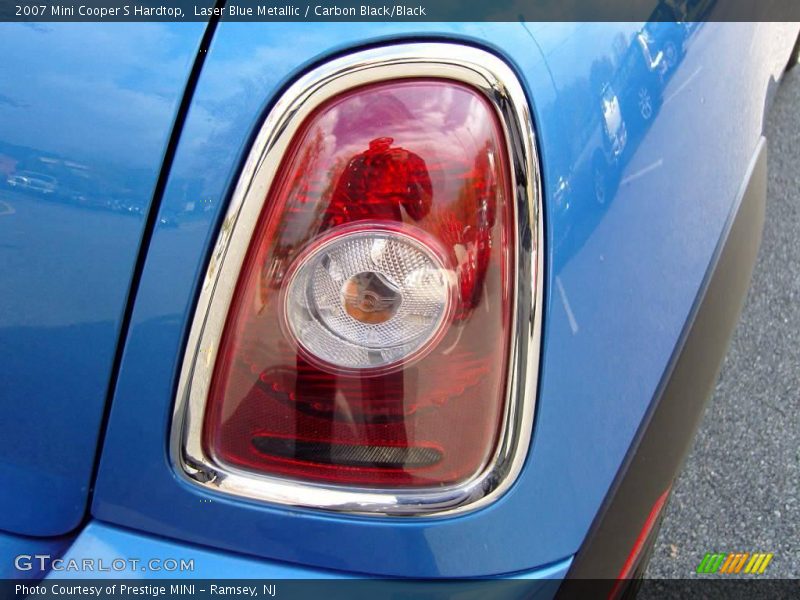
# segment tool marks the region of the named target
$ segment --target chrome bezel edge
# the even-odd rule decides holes
[[[496,500],[512,486],[521,471],[530,447],[538,377],[543,294],[542,212],[541,181],[532,118],[525,93],[514,71],[496,55],[472,46],[444,43],[404,43],[360,51],[329,61],[303,75],[282,94],[260,128],[237,183],[205,273],[180,372],[169,441],[170,459],[175,470],[185,479],[204,488],[263,503],[363,515],[440,517],[476,510]],[[217,349],[238,275],[265,198],[285,150],[300,124],[321,102],[350,89],[379,81],[426,77],[456,80],[481,92],[495,109],[504,130],[512,173],[514,223],[516,240],[514,265],[517,276],[512,297],[512,317],[505,410],[498,447],[489,465],[466,482],[445,488],[389,490],[345,487],[296,481],[251,473],[219,464],[203,450],[201,440],[203,416]]]

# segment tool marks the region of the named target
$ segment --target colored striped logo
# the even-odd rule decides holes
[[[719,574],[763,574],[774,556],[772,553],[706,553],[696,570],[697,573],[710,574],[716,573]]]

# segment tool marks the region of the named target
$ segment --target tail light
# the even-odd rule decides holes
[[[216,246],[191,333],[177,401],[173,450],[183,471],[197,481],[232,493],[280,503],[361,512],[428,514],[470,506],[507,488],[521,467],[531,427],[539,315],[537,185],[530,121],[522,90],[508,67],[484,51],[447,44],[414,44],[364,52],[322,66],[293,85],[270,113],[246,165]]]

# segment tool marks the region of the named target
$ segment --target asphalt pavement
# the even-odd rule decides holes
[[[653,578],[690,578],[706,552],[769,552],[775,554],[764,576],[776,578],[800,578],[800,65],[784,77],[768,115],[767,128],[769,171],[766,224],[761,248],[743,315],[733,338],[719,380],[683,472],[678,478],[646,576]]]

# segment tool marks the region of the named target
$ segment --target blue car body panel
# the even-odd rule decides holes
[[[324,24],[243,24],[222,22],[214,37],[188,114],[145,263],[124,352],[92,509],[98,519],[200,544],[319,567],[374,574],[419,577],[488,576],[525,570],[566,559],[579,548],[654,396],[691,311],[760,135],[768,82],[783,69],[762,25],[709,23],[676,30],[641,24]],[[353,517],[278,507],[213,495],[184,481],[170,465],[167,449],[176,380],[199,282],[237,170],[264,112],[285,84],[314,62],[363,45],[415,39],[454,39],[491,48],[516,68],[533,105],[544,179],[547,256],[543,359],[533,444],[524,471],[510,491],[490,507],[454,518],[405,520]],[[639,89],[646,87],[650,95],[651,111],[638,109]],[[668,42],[679,45],[665,69]],[[598,182],[594,168],[600,164],[606,180]]]
[[[48,578],[62,579],[86,577],[86,573],[69,569],[69,562],[74,559],[79,565],[84,558],[93,560],[95,568],[91,573],[91,578],[204,579],[261,579],[265,580],[300,579],[347,579],[355,576],[344,572],[314,569],[292,564],[254,558],[186,544],[150,535],[146,535],[93,521],[79,535],[63,555],[59,570],[49,572]],[[553,580],[562,579],[570,565],[571,559],[528,572],[515,574],[515,578]],[[112,561],[120,559],[125,561],[124,569],[111,569]],[[170,564],[166,559],[177,560],[177,565]],[[153,559],[158,561],[152,565],[146,564]],[[99,570],[101,561],[106,570]],[[139,560],[139,564],[132,563],[131,559]],[[181,559],[187,564],[181,566]],[[552,587],[542,587],[553,591]]]
[[[38,561],[35,568],[29,568],[17,569],[16,557],[21,556],[28,557],[45,555],[55,557],[61,556],[66,549],[70,547],[74,540],[74,536],[44,537],[36,538],[32,537],[0,532],[0,579],[24,579],[37,580],[42,578],[43,573],[38,567],[42,564]],[[24,567],[23,563],[19,564]]]
[[[162,157],[205,24],[63,25],[6,23],[0,26],[0,160],[0,400],[3,428],[0,442],[0,530],[38,536],[63,534],[76,527],[84,517],[103,413],[129,287]]]

